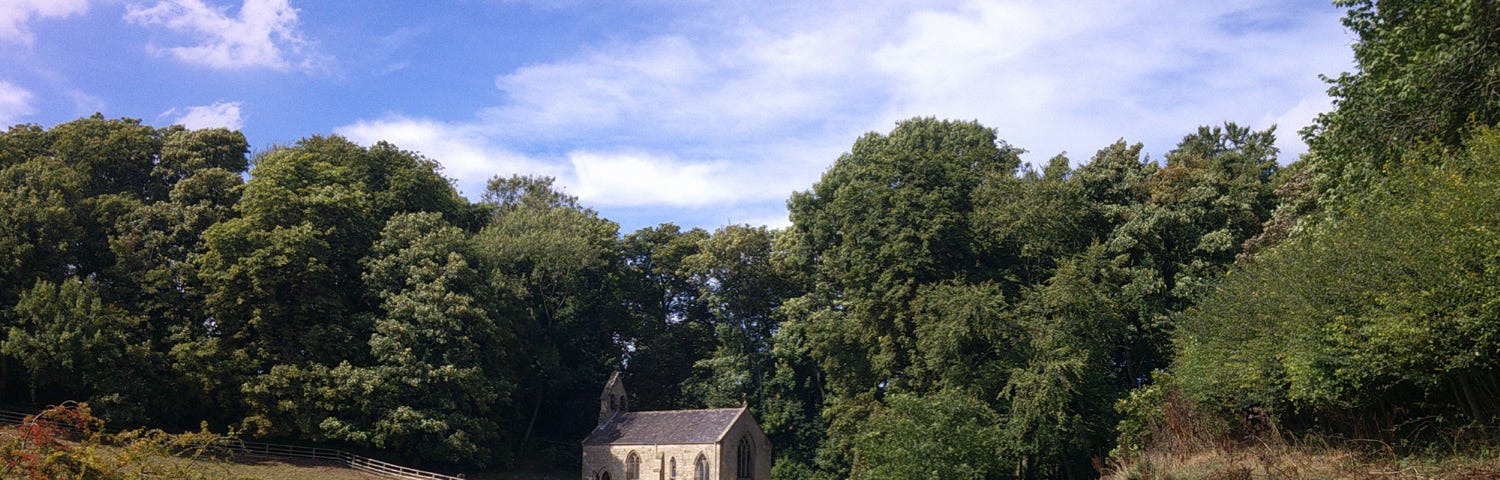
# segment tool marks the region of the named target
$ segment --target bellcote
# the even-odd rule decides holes
[[[628,397],[621,378],[620,372],[616,371],[611,376],[605,385],[600,397],[600,409],[598,423],[602,425],[616,414],[628,412]]]

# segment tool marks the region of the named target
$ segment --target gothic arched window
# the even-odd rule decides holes
[[[626,480],[640,480],[640,457],[634,452],[630,452],[627,458],[625,472]]]
[[[753,467],[754,463],[753,446],[748,434],[742,437],[737,450],[737,479],[744,480],[753,479]]]
[[[709,470],[707,458],[701,454],[700,454],[695,462],[695,467],[694,465],[695,472],[694,476],[695,480],[709,480]]]
[[[677,471],[676,466],[675,457],[670,459],[670,478],[677,478]]]

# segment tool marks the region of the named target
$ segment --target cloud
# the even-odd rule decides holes
[[[31,101],[33,97],[32,93],[20,87],[0,79],[0,128],[8,127],[27,115],[35,113]]]
[[[27,23],[34,18],[61,18],[86,12],[89,5],[89,0],[6,0],[0,3],[0,42],[13,42],[31,46],[34,41],[34,35],[28,28]]]
[[[873,111],[872,106],[859,103],[859,97],[880,97],[880,92],[858,75],[859,32],[847,26],[829,26],[829,31],[781,33],[752,28],[705,38],[705,34],[692,32],[666,34],[632,43],[600,46],[567,59],[525,66],[497,77],[495,84],[509,102],[481,111],[482,123],[504,127],[509,134],[595,142],[607,146],[627,142],[640,146],[680,146],[684,141],[710,143],[825,124],[832,115]],[[669,139],[662,132],[673,132]]]
[[[1325,87],[1315,76],[1347,68],[1349,56],[1334,8],[1308,9],[1292,2],[1036,3],[974,3],[914,13],[874,55],[874,66],[892,79],[886,120],[922,115],[978,120],[998,130],[1002,138],[1033,153],[1027,157],[1034,162],[1067,150],[1075,162],[1085,161],[1094,150],[1118,139],[1146,142],[1147,150],[1159,156],[1197,126],[1233,120],[1243,124],[1280,115],[1310,96],[1324,98]],[[1282,124],[1283,139],[1298,140],[1284,134],[1302,126]],[[1269,121],[1251,125],[1269,128]]]
[[[80,90],[69,88],[63,92],[73,104],[75,115],[80,116],[87,116],[93,113],[104,112],[108,110],[105,100],[99,97]]]
[[[1333,107],[1331,99],[1325,94],[1306,96],[1293,107],[1273,118],[1263,119],[1260,123],[1264,125],[1274,124],[1278,126],[1276,146],[1280,149],[1280,160],[1283,165],[1296,160],[1309,149],[1301,140],[1299,129],[1312,124],[1318,114],[1331,111]]]
[[[568,155],[575,174],[570,183],[575,185],[574,194],[595,204],[606,206],[642,206],[653,205],[698,207],[707,205],[731,203],[740,199],[744,189],[735,188],[736,178],[727,174],[729,169],[725,163],[684,163],[670,158],[636,153],[599,153],[583,151]]]
[[[746,6],[717,3],[677,8],[650,35],[586,46],[571,54],[498,73],[494,81],[504,100],[479,110],[470,118],[399,118],[358,124],[396,134],[419,125],[427,135],[419,149],[450,166],[450,173],[481,170],[473,159],[524,157],[511,168],[539,168],[607,215],[673,215],[722,221],[715,212],[753,219],[784,218],[784,201],[791,192],[808,188],[864,131],[888,132],[898,120],[918,116],[975,120],[997,129],[1002,139],[1033,152],[1025,157],[1034,163],[1066,150],[1077,164],[1118,138],[1146,143],[1148,151],[1160,156],[1199,125],[1236,121],[1261,129],[1278,122],[1284,151],[1299,151],[1295,131],[1328,102],[1316,74],[1348,69],[1350,56],[1336,9],[1285,0],[1250,2],[1048,2],[1020,1],[885,2],[878,5],[842,5],[835,2],[775,2]],[[458,151],[458,160],[448,160],[442,151]]]
[[[456,180],[461,191],[473,198],[478,198],[489,178],[514,174],[532,174],[559,177],[567,172],[552,163],[496,146],[484,136],[467,127],[434,121],[392,115],[384,118],[359,122],[334,129],[336,133],[360,144],[369,145],[383,141],[440,161],[444,168],[444,173]]]
[[[219,128],[226,128],[232,130],[240,130],[243,126],[243,121],[240,102],[217,102],[211,105],[189,107],[184,114],[177,118],[174,122],[190,129]],[[164,114],[169,115],[175,113],[175,109]]]
[[[172,30],[187,33],[197,38],[197,44],[153,49],[169,54],[180,61],[216,69],[268,68],[286,70],[316,71],[323,68],[322,60],[298,29],[298,11],[290,6],[289,0],[245,0],[237,15],[231,17],[223,7],[210,6],[202,0],[163,0],[150,7],[135,5],[128,7],[125,20],[140,25],[162,25]]]

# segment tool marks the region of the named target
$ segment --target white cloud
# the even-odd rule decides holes
[[[997,129],[1001,137],[1032,152],[1027,158],[1037,162],[1065,150],[1075,162],[1086,161],[1095,150],[1119,138],[1147,143],[1147,150],[1159,156],[1199,125],[1236,121],[1243,124],[1277,116],[1326,88],[1315,75],[1346,69],[1349,56],[1335,9],[1280,2],[1171,2],[1083,3],[979,2],[913,14],[874,55],[877,68],[892,79],[886,120],[921,115],[975,120]],[[1282,139],[1299,143],[1293,132],[1302,125],[1281,124]],[[1265,129],[1269,121],[1251,125]]]
[[[1324,93],[1305,97],[1293,107],[1283,113],[1272,118],[1262,119],[1261,125],[1277,124],[1277,146],[1281,152],[1280,159],[1282,164],[1286,164],[1296,160],[1303,154],[1307,152],[1307,146],[1301,141],[1299,132],[1301,128],[1312,124],[1318,114],[1332,110],[1332,100]]]
[[[34,35],[29,29],[27,23],[34,18],[61,18],[86,12],[89,5],[89,0],[0,0],[0,42],[14,42],[29,46],[34,42]]]
[[[487,138],[464,126],[398,116],[390,116],[377,120],[364,121],[337,128],[334,132],[357,143],[368,145],[384,141],[439,161],[444,167],[444,173],[456,180],[461,191],[477,199],[491,177],[515,174],[533,174],[561,177],[568,172],[550,163],[493,145]]]
[[[0,79],[0,128],[4,128],[13,124],[23,117],[36,112],[30,102],[33,97],[32,93],[20,87]]]
[[[498,158],[525,158],[510,165],[554,176],[589,205],[620,208],[621,213],[668,211],[698,218],[717,217],[711,211],[752,219],[784,218],[784,201],[792,191],[808,188],[864,131],[888,131],[897,120],[917,116],[977,120],[996,129],[1004,140],[1033,152],[1026,158],[1036,163],[1066,149],[1076,163],[1117,139],[1146,142],[1148,151],[1160,156],[1199,125],[1236,121],[1260,128],[1279,122],[1283,151],[1303,151],[1294,132],[1327,103],[1317,74],[1348,70],[1350,57],[1336,8],[1282,0],[1251,2],[1108,2],[1018,1],[889,2],[878,5],[841,5],[834,2],[787,2],[744,6],[716,3],[676,10],[683,18],[662,19],[656,36],[592,46],[566,57],[500,73],[494,82],[506,99],[465,119],[401,119],[359,123],[371,131],[366,140],[384,138],[408,147],[398,136],[423,131],[416,148],[449,165],[449,172],[463,180],[466,171],[494,173]]]
[[[245,0],[236,16],[230,16],[225,8],[207,5],[203,0],[163,0],[150,7],[135,5],[129,7],[125,16],[126,21],[142,25],[163,25],[173,30],[187,33],[197,37],[198,43],[186,46],[167,47],[159,50],[167,53],[181,61],[217,69],[237,69],[261,67],[313,71],[324,67],[298,28],[298,12],[285,0]]]
[[[542,128],[610,126],[617,125],[626,117],[638,116],[645,110],[657,110],[667,106],[658,102],[688,97],[693,84],[709,67],[697,55],[694,47],[681,38],[662,38],[624,51],[593,54],[580,61],[529,66],[497,79],[496,85],[512,99],[512,104],[492,114],[507,117],[528,116]]]
[[[65,94],[72,102],[74,107],[74,111],[77,116],[86,116],[96,113],[101,113],[107,111],[107,105],[104,99],[80,90],[70,88],[65,90]]]
[[[848,108],[865,109],[858,101],[861,96],[878,97],[873,84],[858,76],[860,30],[849,25],[828,25],[825,32],[775,32],[753,27],[704,38],[700,33],[667,34],[631,44],[601,46],[572,58],[527,66],[497,77],[496,84],[510,102],[482,111],[480,123],[504,127],[508,134],[599,141],[609,147],[621,142],[668,140],[662,132],[671,132],[670,143],[694,142],[715,143],[774,132],[778,134],[799,124],[820,123]]]
[[[736,179],[729,175],[725,163],[684,163],[672,159],[643,154],[623,153],[607,154],[584,151],[569,154],[575,177],[572,182],[577,187],[572,191],[579,197],[600,205],[613,206],[640,206],[655,205],[678,206],[699,206],[729,203],[739,200],[742,189],[736,187]]]
[[[190,107],[182,116],[178,117],[174,122],[190,129],[217,128],[226,128],[232,130],[240,130],[243,126],[240,102],[217,102],[210,105]],[[174,110],[167,113],[169,115],[176,112]]]

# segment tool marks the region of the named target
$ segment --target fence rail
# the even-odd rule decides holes
[[[278,459],[311,459],[339,463],[351,469],[382,478],[394,480],[463,480],[462,476],[453,476],[407,467],[353,454],[342,450],[323,448],[227,439],[223,446],[227,451],[239,455]],[[0,424],[22,424],[32,420],[32,414],[4,410],[0,410]]]

